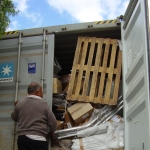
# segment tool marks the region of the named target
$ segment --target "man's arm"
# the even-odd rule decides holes
[[[18,122],[18,111],[17,106],[15,106],[15,107],[13,112],[11,114],[11,118],[16,122]],[[16,104],[18,103],[14,104],[16,105]]]
[[[56,131],[57,127],[57,122],[55,117],[53,113],[50,109],[47,103],[47,113],[48,125],[50,128],[50,132],[53,133]]]

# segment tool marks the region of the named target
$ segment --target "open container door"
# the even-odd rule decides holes
[[[123,19],[122,24],[122,32],[123,54],[123,88],[124,108],[125,130],[125,150],[150,150],[150,113],[149,92],[149,68],[148,55],[149,51],[148,44],[148,25],[147,27],[148,22],[147,15],[148,6],[146,0],[131,0],[128,7]]]

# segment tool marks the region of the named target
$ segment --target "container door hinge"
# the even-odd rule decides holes
[[[18,134],[13,132],[12,135],[16,135]]]
[[[92,28],[94,26],[92,25],[88,25],[88,28]]]
[[[145,149],[144,146],[144,141],[142,142],[143,150]]]
[[[45,78],[41,78],[41,80],[45,81],[47,79]]]
[[[116,24],[119,25],[120,25],[122,20],[123,20],[123,15],[119,15],[121,16],[117,17]]]
[[[14,81],[17,82],[21,82],[21,78],[18,78]]]
[[[65,27],[61,29],[63,30],[63,31],[68,29]]]

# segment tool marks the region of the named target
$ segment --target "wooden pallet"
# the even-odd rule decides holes
[[[109,39],[90,37],[79,37],[78,40],[74,59],[71,76],[69,85],[68,89],[67,100],[76,101],[80,101],[98,103],[103,104],[116,105],[117,103],[119,87],[121,73],[122,59],[122,52],[123,51],[119,50],[118,41],[115,39]],[[82,90],[81,88],[82,85]]]

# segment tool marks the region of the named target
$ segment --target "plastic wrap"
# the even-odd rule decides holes
[[[92,114],[89,120],[89,121],[82,125],[85,125],[91,122],[95,119],[96,119],[98,114],[100,110],[101,109],[95,109]]]
[[[73,150],[110,150],[119,149],[124,147],[124,127],[123,123],[119,122],[120,123],[114,122],[110,123],[109,121],[109,125],[107,133],[96,135],[90,136],[85,138],[72,140],[73,144],[71,148]]]
[[[64,149],[70,149],[72,142],[73,141],[69,139],[66,139],[62,140],[58,140],[59,145]]]
[[[99,125],[99,126],[90,127],[88,128],[77,132],[77,137],[87,137],[92,135],[96,135],[104,133],[107,133],[108,125],[109,125],[108,122],[107,123]]]
[[[117,148],[115,149],[119,148],[123,148],[124,146],[124,124],[120,122],[119,123],[117,122],[111,122],[113,123],[109,123],[109,127],[107,132],[106,141],[106,146],[109,148]]]
[[[110,150],[112,149],[108,149],[105,144],[105,139],[107,135],[108,134],[102,134],[100,135],[91,136],[89,137],[80,139],[72,140],[73,144],[71,148],[73,150]]]

